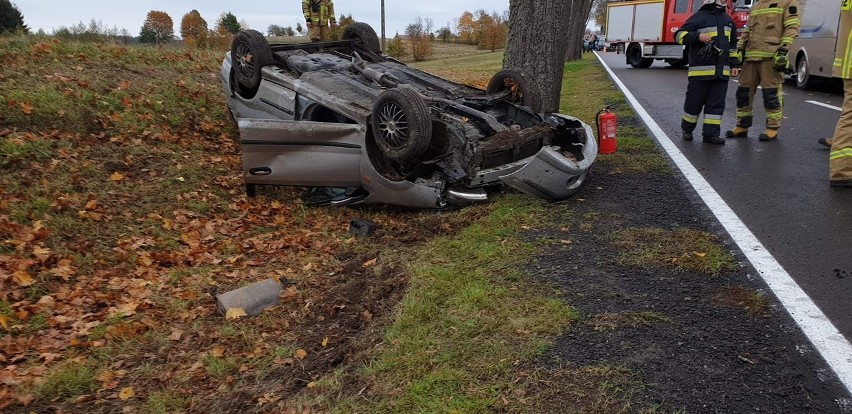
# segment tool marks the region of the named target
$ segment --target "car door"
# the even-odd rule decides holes
[[[360,172],[361,156],[367,152],[362,148],[366,131],[365,126],[357,124],[334,123],[275,119],[250,119],[242,118],[238,122],[240,132],[244,175],[246,184],[267,184],[280,185],[348,187],[361,185]]]

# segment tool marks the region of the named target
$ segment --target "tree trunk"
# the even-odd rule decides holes
[[[571,8],[573,11],[571,14],[571,20],[569,28],[569,38],[568,49],[566,53],[566,60],[574,60],[582,58],[582,37],[585,31],[589,18],[593,1],[591,0],[573,0],[571,3]]]
[[[530,73],[536,80],[541,93],[544,112],[558,112],[565,57],[570,34],[570,22],[578,18],[578,14],[571,13],[573,3],[585,2],[590,0],[576,0],[572,1],[558,0],[510,0],[509,36],[504,61],[504,68],[521,68]],[[586,17],[580,17],[581,20],[586,21]]]

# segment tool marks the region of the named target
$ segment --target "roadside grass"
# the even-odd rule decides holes
[[[770,309],[769,304],[765,294],[740,286],[728,286],[721,289],[714,295],[713,300],[718,303],[725,305],[742,309],[750,315],[756,317],[767,316]]]
[[[716,276],[726,271],[735,270],[737,265],[732,255],[721,246],[717,236],[705,232],[682,228],[668,230],[656,228],[626,228],[611,235],[612,243],[620,250],[617,259],[622,266],[634,266],[642,268],[672,268],[698,272]]]
[[[619,117],[617,135],[617,152],[613,154],[598,154],[598,160],[613,166],[613,172],[621,174],[652,173],[671,174],[672,171],[665,157],[661,154],[653,140],[641,124],[636,125],[638,118],[615,85],[611,81],[605,71],[601,69],[596,57],[592,54],[584,54],[581,60],[567,62],[565,66],[560,111],[578,118],[590,124],[597,135],[596,115],[608,105],[613,105],[613,111]]]
[[[672,319],[657,312],[648,311],[642,312],[609,312],[593,315],[585,322],[592,327],[593,331],[600,332],[611,331],[627,327],[634,328],[653,325],[659,323],[665,323],[670,324],[674,322]]]
[[[35,388],[35,394],[42,398],[51,400],[56,399],[68,399],[72,398],[95,391],[98,385],[96,379],[99,369],[95,364],[90,361],[83,360],[81,361],[73,361],[59,367],[43,380],[44,381]]]
[[[478,50],[475,46],[449,43],[442,45],[441,53],[437,53],[429,59],[419,62],[407,62],[412,66],[427,72],[461,83],[484,89],[493,75],[502,70],[503,56],[503,50],[493,52]]]

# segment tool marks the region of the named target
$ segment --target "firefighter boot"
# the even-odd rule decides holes
[[[682,133],[682,139],[686,141],[692,141],[693,139],[693,134],[692,132],[684,131]]]
[[[771,129],[767,129],[764,133],[760,134],[758,139],[761,141],[773,141],[777,139],[778,135],[778,134],[777,130]]]
[[[724,145],[725,143],[725,139],[721,137],[715,136],[704,136],[703,138],[703,142],[706,143],[716,145]]]
[[[748,129],[749,128],[743,128],[738,126],[731,130],[726,131],[726,137],[731,138],[742,138],[747,137]]]

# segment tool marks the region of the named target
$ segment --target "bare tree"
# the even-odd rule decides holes
[[[432,33],[433,21],[429,18],[424,19],[418,16],[415,21],[407,26],[405,32],[411,44],[411,50],[412,58],[416,61],[424,60],[432,55]]]

